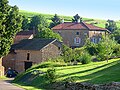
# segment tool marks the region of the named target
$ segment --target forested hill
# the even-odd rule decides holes
[[[19,11],[20,14],[25,16],[29,18],[33,17],[35,15],[39,15],[40,14],[45,16],[48,20],[48,22],[51,22],[51,18],[55,15],[47,14],[39,13],[35,12],[31,12],[22,10]],[[105,26],[106,20],[98,19],[87,18],[83,17],[83,21],[87,23],[93,24],[93,25],[105,28]],[[62,18],[66,21],[64,22],[68,22],[72,21],[72,18],[74,17],[70,16],[64,16],[58,15],[62,20]],[[119,28],[120,26],[120,20],[117,20],[116,23]],[[75,12],[75,14],[76,14],[76,13]]]

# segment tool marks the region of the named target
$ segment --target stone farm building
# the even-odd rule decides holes
[[[33,39],[34,35],[35,35],[34,30],[31,30],[27,31],[22,31],[18,32],[14,39],[14,44],[19,43],[21,40],[26,39]]]
[[[48,59],[49,58],[53,58],[59,56],[61,52],[60,50],[61,46],[61,43],[59,42],[55,39],[27,39],[23,40],[16,44],[12,45],[10,53],[6,56],[4,57],[2,61],[3,61],[3,65],[5,68],[5,72],[9,67],[17,71],[18,72],[22,72],[31,67],[32,65],[41,63],[42,62]]]
[[[84,45],[85,43],[86,37],[90,39],[92,42],[97,43],[101,40],[101,36],[104,35],[106,35],[109,31],[107,29],[98,27],[96,26],[91,25],[93,24],[88,24],[84,22],[80,21],[82,22],[64,22],[52,28],[53,31],[60,34],[63,39],[63,43],[69,46],[70,47],[74,48],[76,47],[80,47]]]

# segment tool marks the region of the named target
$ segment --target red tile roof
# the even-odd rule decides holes
[[[18,35],[32,35],[33,34],[33,30],[28,30],[30,31],[21,31],[16,34]]]
[[[67,22],[63,23],[62,23],[52,28],[54,30],[82,30],[80,29],[85,30],[100,30],[109,31],[107,29],[98,27],[96,26],[91,25],[93,24],[88,24],[83,22],[79,23]]]

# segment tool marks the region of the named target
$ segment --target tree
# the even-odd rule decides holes
[[[74,16],[73,17],[72,21],[75,22],[77,22],[81,19],[83,18],[79,18],[81,17],[77,14]]]
[[[8,0],[1,0],[0,3],[0,57],[2,57],[8,53],[11,45],[13,41],[13,39],[17,32],[21,30],[22,17],[18,14],[18,8],[17,6],[13,6],[13,7],[9,5],[8,4]]]
[[[28,30],[29,26],[29,21],[27,17],[23,16],[22,27],[23,30]]]
[[[56,39],[60,41],[62,41],[62,37],[59,34],[55,33],[50,29],[49,28],[45,28],[45,27],[43,29],[39,30],[39,28],[38,29],[39,31],[38,34],[35,36],[35,38],[47,38],[47,39]],[[40,28],[41,28],[41,25]],[[39,27],[39,26],[38,26]]]
[[[33,16],[30,23],[30,29],[34,30],[32,29],[38,30],[38,26],[39,26],[39,30],[40,30],[45,27],[49,27],[47,26],[49,25],[45,17],[41,15],[35,15],[37,16]]]
[[[116,22],[112,20],[107,20],[107,23],[105,24],[105,28],[112,32],[116,30],[117,28]]]
[[[51,28],[59,24],[60,24],[60,19],[56,13],[52,19],[51,18],[52,22],[51,24],[50,22],[50,28]]]
[[[119,30],[115,30],[112,34],[111,37],[114,38],[115,38],[115,39],[120,45],[120,29],[117,29]]]
[[[111,39],[110,38],[106,36],[107,37],[103,37],[103,38],[98,44],[98,55],[97,55],[99,60],[107,60],[112,56],[115,46],[116,48],[117,42],[116,44],[115,40]]]
[[[71,62],[73,59],[73,50],[67,46],[65,45],[63,45],[62,48],[62,52],[63,56],[62,54],[63,57],[65,62]]]

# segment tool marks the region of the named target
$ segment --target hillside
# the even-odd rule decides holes
[[[96,26],[98,26],[104,28],[105,28],[105,26],[106,20],[98,19],[87,18],[83,17],[83,21],[88,22],[86,23],[92,24]],[[35,12],[31,12],[22,10],[19,11],[20,14],[30,18],[34,16],[35,15],[40,15],[40,14],[45,16],[48,20],[50,22],[52,21],[50,19],[55,15],[47,14],[39,13]],[[66,22],[71,22],[72,20],[72,16],[66,16],[60,15],[61,20],[63,17],[65,21]],[[120,27],[120,21],[116,21],[118,27]],[[59,16],[59,15],[58,14],[58,16]]]
[[[56,70],[58,76],[57,77],[57,83],[54,84],[54,85],[59,83],[67,81],[82,82],[89,82],[95,84],[99,84],[108,83],[113,81],[118,82],[120,82],[120,71],[119,73],[120,69],[120,59],[111,59],[113,60],[109,60],[108,64],[106,61],[98,62],[93,62],[89,64],[83,65],[81,64],[73,66],[54,67]],[[41,72],[41,71],[46,72],[47,69],[49,69],[49,67],[47,68],[41,68],[41,65],[37,65],[30,69],[23,73],[19,76],[16,78],[14,82],[15,82],[17,86],[18,85],[24,88],[30,90],[34,90],[32,89],[37,90],[39,87],[39,89],[43,89],[52,88],[51,84],[49,84],[47,79],[44,77],[44,73],[42,74],[36,73],[32,73],[37,70]],[[64,85],[59,84],[62,86],[59,86],[60,88]],[[49,66],[47,62],[46,65],[47,66]],[[53,65],[51,66],[55,66],[57,65]],[[45,64],[44,65],[45,67]]]

